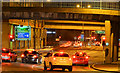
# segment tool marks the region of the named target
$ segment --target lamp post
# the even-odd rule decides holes
[[[81,1],[81,9],[82,7],[82,0]]]
[[[100,9],[102,9],[102,0],[100,0]]]

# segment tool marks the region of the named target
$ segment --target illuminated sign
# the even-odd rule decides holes
[[[22,26],[24,27],[19,26],[15,26],[15,40],[31,40],[31,26]]]

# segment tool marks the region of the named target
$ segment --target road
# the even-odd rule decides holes
[[[3,73],[11,73],[9,72],[16,73],[20,73],[18,72],[22,73],[24,72],[27,73],[31,73],[44,72],[43,67],[43,65],[39,64],[41,65],[37,64],[28,64],[16,62],[17,63],[4,63],[6,62],[2,63],[2,69]],[[77,72],[77,71],[82,73],[83,71],[83,73],[85,72],[88,73],[86,72],[90,73],[89,72],[93,73],[91,72],[97,73],[101,73],[101,71],[97,71],[93,69],[88,66],[73,66],[73,72]],[[49,68],[47,72],[57,72],[55,73],[60,72],[68,72],[67,68],[65,71],[61,71],[61,69],[54,69],[53,71],[49,71]],[[103,73],[103,72],[102,71],[102,73]]]
[[[104,52],[102,51],[86,50],[70,50],[70,46],[69,48],[64,48],[60,49],[59,47],[60,51],[61,51],[61,50],[65,52],[67,52],[71,55],[69,56],[73,55],[76,51],[81,51],[85,52],[90,56],[89,61],[89,65],[87,66],[80,65],[76,66],[73,66],[73,72],[78,72],[76,71],[80,72],[78,71],[85,73],[83,72],[88,72],[88,73],[92,72],[97,73],[101,73],[101,71],[97,71],[91,68],[90,69],[90,65],[94,63],[99,64],[105,63],[104,62]],[[4,62],[2,64],[2,71],[4,72],[8,72],[15,71],[15,72],[16,73],[16,70],[18,72],[24,72],[25,71],[27,73],[27,72],[30,73],[31,71],[31,73],[35,72],[33,73],[41,71],[44,72],[43,69],[44,65],[42,64],[28,64],[22,63],[19,61],[15,62],[14,64],[14,62],[10,63]],[[62,72],[61,69],[54,69],[54,71],[49,71],[49,70],[46,72]],[[67,69],[64,71],[69,71]]]

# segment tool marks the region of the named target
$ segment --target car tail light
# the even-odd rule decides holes
[[[22,54],[21,57],[24,57],[24,54]]]
[[[73,56],[73,58],[76,58],[76,56]]]
[[[83,54],[81,51],[80,54]]]
[[[71,58],[68,59],[71,60]]]
[[[55,56],[53,59],[54,60],[56,60]]]
[[[7,49],[3,48],[4,51]]]
[[[37,58],[37,56],[35,55],[32,57]]]
[[[33,51],[28,51],[30,53]]]
[[[88,56],[86,56],[86,59],[88,59]]]
[[[11,54],[12,53],[8,53],[9,57]]]
[[[63,52],[60,52],[60,54],[63,54]]]

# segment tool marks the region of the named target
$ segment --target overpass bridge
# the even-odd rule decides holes
[[[53,8],[31,7],[3,7],[3,28],[7,28],[5,29],[3,29],[3,37],[7,37],[8,35],[8,33],[10,33],[10,30],[14,30],[14,26],[21,24],[19,25],[29,25],[33,28],[31,31],[31,33],[34,35],[36,35],[32,33],[37,33],[36,38],[35,37],[31,37],[31,41],[28,42],[37,42],[38,43],[31,44],[31,47],[35,46],[35,48],[39,48],[41,46],[37,46],[40,44],[43,48],[43,42],[46,42],[42,40],[40,41],[34,41],[40,39],[40,37],[46,39],[46,29],[43,28],[60,29],[70,29],[85,30],[105,30],[106,42],[107,43],[109,43],[109,45],[104,47],[105,51],[107,48],[108,50],[106,53],[105,61],[106,63],[117,62],[118,60],[118,42],[120,29],[119,31],[120,23],[119,24],[120,15],[120,11],[116,10],[108,10],[96,9],[78,8]],[[3,38],[2,40],[3,44],[2,46],[4,47],[9,44],[9,41],[6,41],[5,42],[6,38]],[[83,26],[80,26],[83,24],[88,26],[84,26],[84,29],[82,28]],[[27,41],[24,42],[25,44],[27,43]],[[66,23],[70,25],[65,25]],[[61,27],[61,24],[65,24],[63,25]],[[7,40],[9,40],[9,38],[7,38]],[[15,32],[13,31],[11,31],[11,32]],[[13,44],[15,44],[14,41]],[[20,41],[22,42],[24,41]]]

